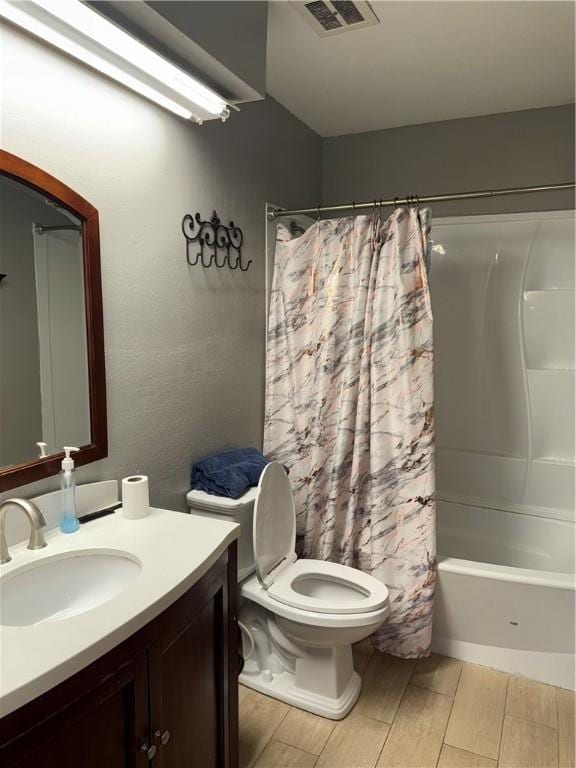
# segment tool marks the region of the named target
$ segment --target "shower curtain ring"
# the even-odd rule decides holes
[[[398,201],[399,198],[396,195],[394,198],[394,210],[396,210],[398,205],[397,201]]]
[[[317,210],[317,221],[320,221],[320,215],[321,217],[320,210],[320,206],[318,203]]]

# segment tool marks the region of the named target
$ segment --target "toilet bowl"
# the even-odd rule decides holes
[[[240,594],[246,601],[240,612],[240,620],[246,631],[251,633],[255,651],[246,662],[240,681],[247,686],[324,717],[340,719],[350,711],[359,696],[362,681],[353,668],[351,645],[367,637],[381,625],[389,613],[388,590],[380,581],[351,567],[313,559],[298,559],[295,552],[296,522],[294,501],[290,482],[282,465],[273,461],[261,474],[253,517],[253,543],[255,574],[242,582]],[[254,635],[259,635],[259,645]]]
[[[330,719],[341,719],[351,710],[360,694],[361,680],[354,670],[351,645],[372,634],[385,620],[389,613],[389,598],[386,586],[373,577],[348,566],[311,559],[298,559],[295,551],[296,535],[296,516],[291,484],[282,464],[271,462],[262,473],[257,490],[251,489],[239,500],[222,499],[194,490],[187,494],[188,502],[195,514],[227,514],[239,522],[242,528],[239,552],[239,575],[241,604],[239,620],[243,635],[245,664],[239,680],[242,684],[295,706]]]

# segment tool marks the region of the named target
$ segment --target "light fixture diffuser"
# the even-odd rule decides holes
[[[79,0],[0,0],[0,16],[95,69],[119,82],[185,119],[195,118],[199,123],[206,119],[227,118],[229,113],[227,102],[215,92],[161,56],[144,44]]]

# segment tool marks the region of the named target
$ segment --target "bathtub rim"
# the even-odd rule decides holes
[[[491,580],[511,582],[525,585],[550,588],[576,592],[576,577],[574,573],[569,573],[550,571],[540,571],[533,569],[526,569],[518,567],[487,563],[444,556],[437,556],[437,571],[458,575],[462,575]]]

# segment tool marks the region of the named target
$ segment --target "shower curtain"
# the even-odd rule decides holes
[[[380,579],[389,589],[391,614],[372,639],[378,649],[409,659],[429,654],[436,561],[435,546],[432,316],[425,264],[429,230],[429,211],[400,207],[384,222],[372,215],[318,221],[296,239],[282,223],[278,228],[268,334],[264,452],[288,467],[296,501],[299,553],[305,557],[329,560],[358,568]]]

